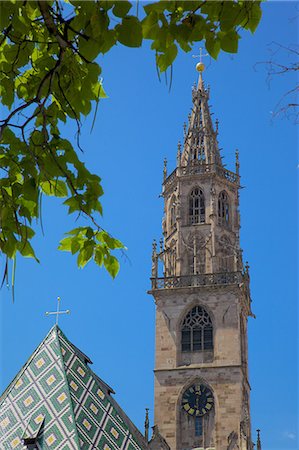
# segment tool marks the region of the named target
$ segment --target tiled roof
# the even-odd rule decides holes
[[[144,450],[148,447],[142,435],[126,415],[111,395],[114,391],[96,375],[92,371],[88,365],[91,361],[65,337],[59,327],[55,325],[48,334],[3,394],[0,400],[0,450],[24,449],[23,440],[29,444],[36,441],[41,449],[78,450],[90,450],[94,449],[105,450]]]

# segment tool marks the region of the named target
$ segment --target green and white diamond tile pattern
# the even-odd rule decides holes
[[[52,329],[48,335],[31,357],[1,397],[0,402],[0,450],[24,449],[21,440],[25,431],[27,435],[34,434],[40,423],[44,420],[38,443],[45,449],[78,449],[78,439],[73,417],[73,412],[71,407],[70,396],[65,378],[63,362],[61,356],[59,343],[56,330]]]
[[[6,390],[0,399],[0,450],[23,449],[22,439],[24,435],[31,436],[38,433],[37,442],[40,449],[71,450],[144,450],[148,448],[141,434],[111,396],[107,385],[98,378],[87,365],[83,354],[69,342],[58,326],[54,326],[44,340]]]
[[[59,329],[59,338],[61,345],[61,350],[65,365],[65,370],[68,381],[79,438],[80,443],[82,450],[90,450],[94,449],[107,450],[140,450],[146,448],[143,437],[134,426],[130,428],[130,421],[110,395],[107,388],[84,362],[81,356],[76,353],[76,350]]]

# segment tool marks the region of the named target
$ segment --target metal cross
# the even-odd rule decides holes
[[[193,58],[199,58],[200,60],[200,62],[202,62],[202,58],[206,56],[210,56],[209,55],[208,53],[204,54],[203,53],[203,48],[201,47],[199,49],[199,53],[201,54],[197,55],[192,55]]]
[[[58,319],[59,315],[64,314],[70,314],[70,310],[60,311],[60,301],[61,301],[60,297],[57,297],[57,311],[53,312],[48,312],[44,313],[48,316],[51,315],[56,315],[56,325],[58,325]]]

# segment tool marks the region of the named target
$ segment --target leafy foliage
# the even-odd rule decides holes
[[[110,253],[116,249],[122,249],[123,245],[100,227],[97,217],[103,213],[100,198],[103,193],[100,178],[88,170],[80,159],[71,142],[61,135],[60,124],[71,119],[77,123],[77,145],[80,149],[79,137],[82,117],[90,114],[93,104],[98,104],[105,94],[100,78],[101,68],[95,60],[99,54],[104,54],[118,43],[131,47],[140,47],[144,39],[152,40],[151,47],[156,55],[156,63],[160,73],[166,70],[174,63],[179,47],[184,51],[190,51],[194,42],[204,41],[207,50],[215,59],[221,49],[228,52],[238,51],[239,32],[241,28],[254,32],[261,17],[260,1],[162,1],[146,4],[141,18],[133,12],[133,3],[126,1],[95,1],[71,0],[23,1],[10,0],[1,3],[0,24],[1,31],[0,48],[0,93],[2,105],[6,106],[7,116],[0,121],[0,170],[0,250],[8,258],[15,259],[18,252],[23,256],[37,259],[30,242],[34,235],[33,222],[41,217],[40,203],[42,195],[65,198],[64,203],[68,208],[68,213],[87,217],[93,227],[79,227],[69,232],[61,242],[59,248],[78,255],[78,267],[84,267],[92,258],[99,266],[103,265],[114,278],[119,270],[118,260]]]

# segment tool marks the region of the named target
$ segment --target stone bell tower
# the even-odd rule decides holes
[[[155,432],[151,448],[158,450],[168,448],[172,450],[211,449],[224,450],[229,449],[252,450],[251,442],[247,344],[247,318],[251,315],[248,266],[244,267],[239,239],[240,224],[239,207],[239,194],[240,182],[238,152],[234,172],[224,168],[217,141],[218,123],[214,129],[209,109],[209,89],[205,87],[202,77],[203,63],[198,63],[197,68],[200,73],[198,84],[192,90],[192,111],[184,128],[184,144],[178,146],[177,166],[171,174],[167,175],[166,162],[164,166],[163,196],[164,200],[163,237],[159,250],[153,243],[151,290],[156,306],[155,410]]]

